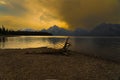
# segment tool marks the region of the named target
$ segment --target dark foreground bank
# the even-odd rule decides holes
[[[46,49],[41,48],[37,48],[35,49],[25,49],[5,50],[0,50],[0,80],[45,80],[50,79],[63,80],[119,80],[120,76],[120,64],[115,62],[104,60],[87,56],[82,55],[75,52],[72,52],[70,56],[58,55],[57,53],[55,54],[33,54],[36,53],[42,53],[40,52]],[[33,53],[31,54],[25,54],[27,53]]]

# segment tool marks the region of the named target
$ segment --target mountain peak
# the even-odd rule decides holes
[[[55,25],[51,26],[48,30],[57,30],[61,29],[59,26]]]
[[[120,24],[111,24],[104,23],[100,24],[90,31],[89,31],[82,29],[78,28],[73,31],[67,30],[63,28],[58,27],[60,26],[55,25],[46,30],[41,30],[43,31],[51,33],[54,35],[58,35],[71,36],[120,36]]]

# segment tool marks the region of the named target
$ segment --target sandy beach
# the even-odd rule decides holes
[[[37,48],[35,49],[11,49],[13,50],[7,49],[0,49],[0,80],[120,80],[120,64],[115,62],[105,60],[99,59],[101,58],[96,58],[88,56],[86,56],[76,52],[71,52],[73,53],[69,56],[54,54],[38,54],[39,53],[43,50],[45,49],[41,48]],[[31,54],[25,54],[27,53],[33,53]],[[37,54],[33,54],[36,53],[38,53]]]

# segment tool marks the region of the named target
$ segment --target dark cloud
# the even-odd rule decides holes
[[[29,26],[33,25],[39,26],[41,25],[50,26],[55,24],[61,26],[63,25],[65,28],[65,26],[69,26],[70,29],[79,27],[82,28],[90,29],[97,25],[101,23],[120,23],[120,0],[1,0],[6,2],[6,4],[5,5],[3,1],[1,5],[0,3],[0,16],[13,16],[14,18],[9,19],[9,26],[10,24],[14,25],[14,23],[18,24],[29,25]],[[4,19],[4,21],[8,21],[8,19],[3,17],[0,20],[1,23]],[[35,27],[30,27],[33,28],[37,28]],[[39,27],[42,28],[43,26]],[[38,26],[37,29],[39,28]],[[16,20],[13,20],[14,19]]]
[[[120,5],[119,0],[60,0],[59,2],[61,6],[61,7],[58,8],[60,9],[57,9],[59,13],[62,17],[61,19],[67,22],[71,28],[76,27],[90,28],[95,26],[96,25],[100,23],[107,22],[111,22],[109,23],[115,22],[113,23],[118,22],[120,22],[120,8],[119,10]]]
[[[105,23],[120,23],[120,0],[39,0],[41,3],[42,4],[51,11],[56,11],[55,13],[59,15],[59,19],[61,19],[61,20],[66,22],[69,26],[70,28],[81,27],[86,28],[88,29],[93,27],[97,25],[98,24],[107,22]]]

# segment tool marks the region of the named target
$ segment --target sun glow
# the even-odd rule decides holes
[[[2,5],[6,5],[8,3],[4,2],[6,1],[0,0],[0,4]]]
[[[104,22],[113,23],[120,23],[120,18],[118,18],[120,15],[119,6],[120,8],[120,2],[117,0],[85,0],[87,1],[83,0],[0,0],[0,25],[5,25],[7,29],[8,28],[14,29],[16,30],[25,28],[29,28],[33,29],[38,30],[51,27],[51,26],[56,25],[60,27],[68,29],[83,28],[88,28],[88,29],[92,28],[97,25]],[[103,5],[105,6],[102,6]]]

